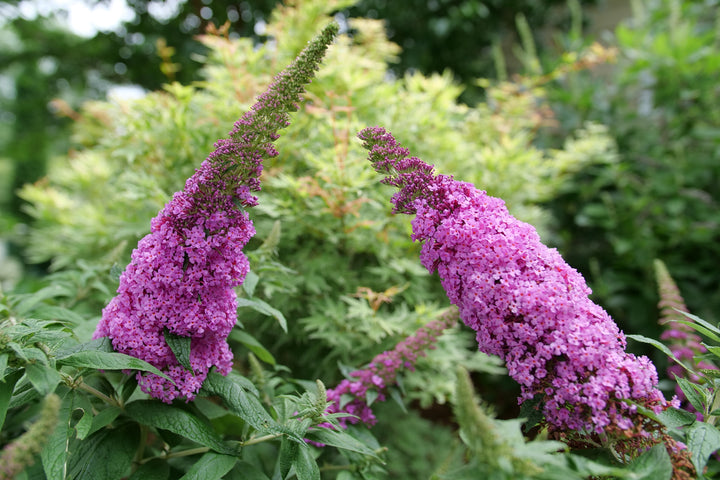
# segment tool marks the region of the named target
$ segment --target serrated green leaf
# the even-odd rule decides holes
[[[287,438],[283,438],[281,444],[278,456],[278,465],[281,478],[284,479],[288,474],[295,461],[299,454],[299,444]]]
[[[245,331],[237,328],[234,328],[229,335],[228,339],[241,343],[261,360],[271,365],[275,365],[276,361],[272,354],[258,341],[251,335]]]
[[[130,474],[130,469],[135,452],[137,440],[140,434],[140,430],[137,424],[125,424],[118,428],[101,430],[92,435],[84,441],[78,442],[73,442],[68,464],[68,478],[102,480],[118,480]]]
[[[128,480],[167,480],[170,475],[170,468],[167,462],[159,459],[155,459],[143,464],[130,476]]]
[[[140,359],[116,352],[110,352],[87,350],[83,350],[71,354],[63,358],[56,359],[58,365],[64,365],[82,368],[90,368],[102,370],[138,370],[153,373],[173,382],[169,377],[152,365]]]
[[[682,409],[673,408],[669,408],[657,414],[657,418],[661,421],[662,424],[671,429],[691,424],[697,420],[695,414]]]
[[[252,393],[240,382],[238,382],[235,375],[229,375],[225,377],[212,370],[208,375],[201,390],[201,395],[217,395],[223,400],[228,409],[237,415],[258,431],[262,432],[273,433],[279,431],[279,426],[262,405],[258,398]]]
[[[705,412],[708,395],[703,392],[704,387],[695,384],[684,378],[676,376],[676,381],[690,403],[698,412]]]
[[[320,471],[311,449],[307,447],[301,447],[296,459],[293,464],[295,468],[295,473],[298,480],[320,480]]]
[[[207,424],[196,416],[182,409],[153,400],[137,400],[126,405],[126,414],[142,424],[168,431],[207,447],[219,453],[232,455],[236,454],[236,449],[224,443],[217,433]]]
[[[374,451],[344,431],[332,430],[325,428],[318,428],[307,433],[308,439],[322,444],[329,445],[334,447],[359,453],[377,458],[377,456]]]
[[[692,452],[692,460],[697,472],[702,472],[710,455],[720,448],[720,432],[714,426],[701,422],[696,422],[686,429],[688,449]]]
[[[207,452],[188,470],[186,474],[181,477],[180,480],[220,480],[234,467],[237,462],[237,457],[228,455],[224,455],[213,452]]]
[[[251,270],[247,273],[243,282],[242,287],[248,297],[253,297],[255,289],[259,280],[259,276]]]
[[[658,444],[651,449],[640,456],[627,467],[628,470],[634,473],[633,479],[640,480],[670,480],[672,476],[673,470],[672,462],[664,444]]]
[[[243,307],[249,307],[260,313],[274,317],[278,322],[285,333],[287,333],[287,322],[283,314],[278,310],[268,304],[264,301],[256,298],[252,299],[242,298],[237,298],[237,304],[238,308]]]
[[[22,377],[23,373],[22,371],[16,371],[6,376],[3,380],[3,383],[0,387],[0,432],[4,424],[4,422],[13,392],[15,386],[18,380]]]
[[[26,364],[25,371],[28,379],[36,390],[43,396],[45,396],[53,392],[62,379],[59,373],[55,369],[45,365],[34,363]]]
[[[189,337],[177,335],[171,332],[167,329],[163,329],[164,338],[167,344],[170,348],[179,364],[184,368],[194,374],[190,361],[192,339]]]

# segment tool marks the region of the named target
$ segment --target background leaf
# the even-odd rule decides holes
[[[181,480],[220,480],[234,467],[237,461],[237,457],[233,456],[219,454],[214,452],[207,452],[188,470],[186,474],[181,477]]]
[[[60,375],[55,369],[43,364],[30,363],[26,365],[25,371],[28,379],[36,390],[43,396],[53,392],[57,386],[62,380]]]

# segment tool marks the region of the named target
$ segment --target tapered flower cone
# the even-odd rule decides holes
[[[670,405],[657,388],[657,372],[650,360],[626,352],[626,338],[606,312],[587,297],[591,292],[581,275],[564,261],[557,251],[544,245],[533,227],[511,216],[503,201],[451,177],[435,174],[433,167],[414,157],[381,127],[366,128],[359,133],[374,168],[386,176],[382,182],[400,188],[392,199],[395,212],[412,214],[413,239],[422,242],[421,261],[430,272],[437,272],[450,301],[458,306],[463,323],[475,330],[480,351],[500,356],[506,363],[510,376],[521,385],[520,403],[533,399],[540,405],[547,426],[553,434],[574,442],[612,440],[616,451],[629,458],[664,440],[672,443],[670,450],[679,449],[667,436],[662,426],[639,414],[635,403],[658,413]]]
[[[257,204],[252,192],[259,190],[263,159],[278,155],[272,143],[279,137],[278,131],[289,124],[289,112],[296,111],[305,85],[311,81],[328,46],[337,32],[337,25],[331,24],[301,52],[295,61],[277,76],[266,92],[260,95],[256,103],[234,126],[228,139],[218,140],[213,151],[186,184],[151,222],[151,233],[141,240],[133,252],[131,262],[121,276],[117,295],[105,309],[93,338],[109,337],[115,350],[148,361],[169,376],[172,382],[150,373],[136,373],[142,390],[168,403],[179,396],[191,400],[214,365],[221,374],[228,374],[232,364],[232,355],[226,340],[236,321],[236,296],[234,288],[242,284],[250,267],[242,249],[256,231],[245,209]],[[166,335],[190,338],[189,370],[181,365],[166,341]]]

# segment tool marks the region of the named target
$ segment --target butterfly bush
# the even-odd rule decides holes
[[[435,174],[433,167],[414,157],[381,127],[363,129],[359,135],[376,171],[385,175],[383,183],[399,188],[392,198],[395,213],[414,214],[411,239],[422,242],[421,262],[431,272],[437,271],[450,301],[458,307],[462,321],[475,330],[480,351],[500,356],[506,363],[510,376],[521,385],[520,403],[533,399],[541,406],[548,429],[559,438],[614,439],[616,452],[631,456],[662,440],[669,442],[675,452],[680,449],[664,432],[662,427],[639,413],[636,404],[658,413],[670,405],[656,387],[658,380],[656,369],[647,357],[627,353],[625,336],[605,311],[589,299],[590,290],[581,275],[564,261],[557,251],[544,245],[533,227],[511,216],[503,201],[451,177]]]
[[[224,375],[230,371],[233,357],[226,340],[236,321],[237,302],[234,287],[241,285],[250,267],[242,249],[256,232],[245,208],[255,206],[258,200],[251,192],[259,190],[263,160],[278,155],[272,143],[279,137],[278,131],[289,125],[289,112],[297,110],[304,85],[310,82],[329,44],[337,32],[337,25],[331,24],[301,52],[295,61],[279,74],[246,114],[236,122],[228,137],[215,143],[214,150],[187,181],[183,190],[174,194],[172,199],[151,222],[151,232],[141,240],[132,254],[131,261],[121,276],[117,294],[104,310],[93,338],[109,337],[115,350],[147,361],[165,373],[171,380],[149,373],[137,372],[137,380],[143,391],[168,403],[179,396],[191,400],[200,388],[211,366]],[[189,370],[181,366],[165,339],[167,335],[190,338]]]
[[[695,357],[707,352],[707,348],[701,344],[702,340],[692,327],[678,321],[688,321],[690,320],[679,312],[689,312],[679,289],[662,261],[656,260],[654,264],[658,285],[660,317],[659,323],[664,326],[664,330],[660,337],[668,346],[677,359],[683,362],[686,367],[693,371],[703,369],[716,370],[717,368],[713,363],[702,360],[696,361]],[[680,365],[674,363],[667,368],[667,374],[673,379],[677,377],[684,378],[694,383],[698,383],[701,379],[698,375],[687,370]],[[685,409],[696,414],[699,421],[703,419],[702,413],[696,411],[694,407],[688,403],[685,395],[679,385],[676,383],[675,392]]]
[[[348,423],[354,424],[361,421],[370,426],[376,424],[376,419],[369,405],[375,401],[383,401],[388,388],[397,384],[398,374],[403,370],[412,370],[418,358],[426,355],[426,350],[435,348],[435,343],[444,330],[451,327],[457,323],[458,313],[456,309],[451,309],[439,318],[430,322],[397,344],[393,350],[383,352],[375,357],[370,363],[367,368],[351,372],[349,376],[354,378],[343,380],[334,388],[327,391],[327,401],[331,402],[326,410],[326,414],[346,413],[352,416],[339,417],[338,422],[344,429]],[[330,427],[329,423],[321,426]]]

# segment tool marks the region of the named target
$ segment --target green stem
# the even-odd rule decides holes
[[[138,462],[140,464],[144,464],[153,460],[158,459],[165,459],[176,458],[195,455],[208,452],[211,449],[208,447],[199,447],[180,451],[170,452],[155,456],[143,459]]]
[[[275,439],[283,436],[282,432],[277,434],[270,434],[259,437],[251,438],[246,441],[238,443],[242,447],[247,446]]]
[[[75,388],[82,390],[91,394],[102,400],[108,404],[122,409],[122,405],[116,400],[104,394],[93,387],[85,383],[81,380],[78,384],[74,385]]]

